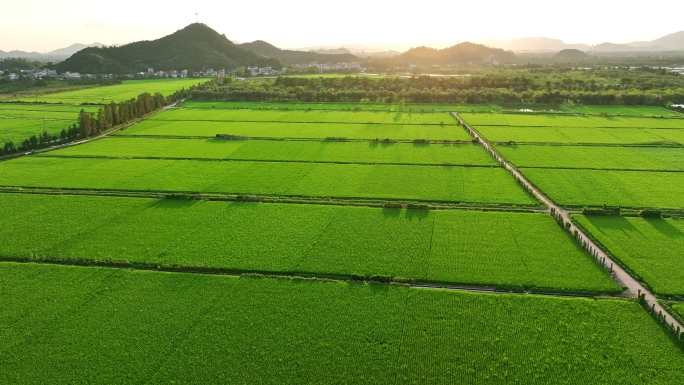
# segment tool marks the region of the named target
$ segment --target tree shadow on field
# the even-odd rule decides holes
[[[426,209],[407,209],[406,212],[406,218],[410,220],[416,219],[418,220],[422,220],[428,218],[430,215],[430,210]]]
[[[388,139],[377,139],[369,141],[368,146],[371,149],[385,149],[393,146],[398,143],[397,142],[391,139],[387,138]]]
[[[385,218],[397,218],[401,216],[401,213],[402,209],[400,208],[382,208],[382,213]]]
[[[661,234],[669,238],[684,238],[684,232],[670,221],[663,219],[649,218],[644,220]]]
[[[590,215],[586,215],[585,218],[594,226],[602,232],[607,232],[603,230],[608,230],[619,231],[625,233],[630,233],[635,232],[644,235],[634,225],[625,218],[621,216],[606,216]]]
[[[199,200],[186,199],[174,198],[163,198],[152,202],[150,202],[148,206],[151,208],[160,209],[183,209],[191,207],[199,203]]]

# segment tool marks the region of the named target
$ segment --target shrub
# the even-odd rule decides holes
[[[584,208],[582,212],[584,215],[593,216],[619,216],[621,211],[619,207],[606,207],[600,208]]]
[[[659,219],[663,217],[663,213],[659,210],[651,209],[644,209],[639,212],[639,216],[646,218],[655,218]]]

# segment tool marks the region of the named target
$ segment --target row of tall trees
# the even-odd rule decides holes
[[[158,93],[153,95],[145,92],[134,99],[117,103],[113,102],[103,106],[95,114],[80,110],[77,122],[64,129],[57,135],[44,132],[38,135],[34,135],[17,144],[11,141],[5,143],[0,149],[0,155],[8,155],[20,152],[24,152],[70,142],[76,140],[96,136],[113,127],[131,122],[188,96],[190,91],[183,89],[170,96],[166,97]]]

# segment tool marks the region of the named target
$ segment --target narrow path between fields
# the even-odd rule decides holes
[[[575,225],[569,212],[554,202],[532,183],[514,166],[503,157],[497,151],[478,131],[473,128],[456,112],[451,112],[452,116],[499,162],[503,168],[513,175],[529,192],[549,209],[548,213],[553,216],[554,214],[560,217],[566,229],[572,234],[576,234],[577,239],[586,246],[590,253],[594,255],[596,259],[610,269],[615,280],[627,290],[626,294],[633,298],[641,296],[656,314],[661,314],[665,322],[675,330],[684,330],[682,324],[663,307],[659,303],[656,296],[636,279],[632,276],[617,263],[580,228]]]
[[[517,295],[533,295],[563,297],[621,299],[627,298],[621,293],[589,291],[555,290],[554,289],[514,287],[501,287],[483,284],[464,284],[434,281],[411,280],[388,277],[361,276],[348,274],[301,272],[293,271],[247,270],[241,269],[164,265],[152,263],[131,263],[123,261],[78,260],[41,258],[41,259],[17,257],[0,257],[0,267],[4,264],[17,264],[95,268],[146,271],[164,273],[206,275],[235,277],[250,276],[290,279],[315,280],[354,283],[363,283],[394,286],[402,286],[428,290],[440,290],[483,293]]]

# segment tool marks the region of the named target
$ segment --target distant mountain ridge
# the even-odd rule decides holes
[[[437,49],[423,46],[411,49],[397,56],[389,58],[377,60],[400,65],[417,65],[421,66],[442,65],[473,64],[481,64],[510,63],[515,61],[516,57],[514,53],[497,48],[493,48],[478,44],[465,42],[443,49]]]
[[[66,47],[43,53],[39,52],[32,52],[17,50],[6,52],[0,50],[0,59],[9,58],[18,58],[36,61],[46,62],[51,61],[61,61],[66,59],[82,49],[93,47],[103,47],[104,45],[100,43],[85,44],[77,43]]]
[[[342,52],[326,53],[289,50],[284,50],[262,40],[258,40],[253,42],[240,44],[239,47],[254,53],[263,57],[275,59],[279,60],[281,63],[289,65],[313,63],[318,63],[325,64],[332,63],[349,62],[358,61],[357,57],[348,52]]]
[[[523,38],[504,41],[493,41],[485,42],[485,44],[490,46],[518,52],[556,52],[568,49],[575,49],[590,52],[598,53],[621,52],[647,52],[670,51],[684,51],[684,31],[680,31],[672,34],[667,35],[652,41],[647,41],[635,42],[624,44],[617,44],[608,42],[592,46],[587,44],[570,44],[566,43],[561,40],[542,37]]]
[[[88,48],[80,51],[55,67],[61,72],[68,71],[87,73],[129,73],[146,71],[149,67],[159,70],[172,70],[185,69],[196,71],[212,68],[223,68],[256,65],[280,67],[280,63],[277,59],[266,58],[233,43],[225,37],[204,24],[194,23],[172,34],[156,40],[136,42],[116,47]]]
[[[204,24],[194,23],[172,34],[156,40],[136,42],[116,47],[89,47],[77,52],[63,62],[55,66],[59,72],[69,71],[87,73],[114,73],[118,74],[138,72],[143,72],[150,68],[157,70],[174,70],[187,69],[193,71],[209,69],[231,68],[251,66],[268,66],[279,68],[284,64],[289,65],[315,63],[323,64],[358,61],[357,57],[348,53],[329,54],[281,49],[269,43],[259,40],[250,43],[236,44]]]

